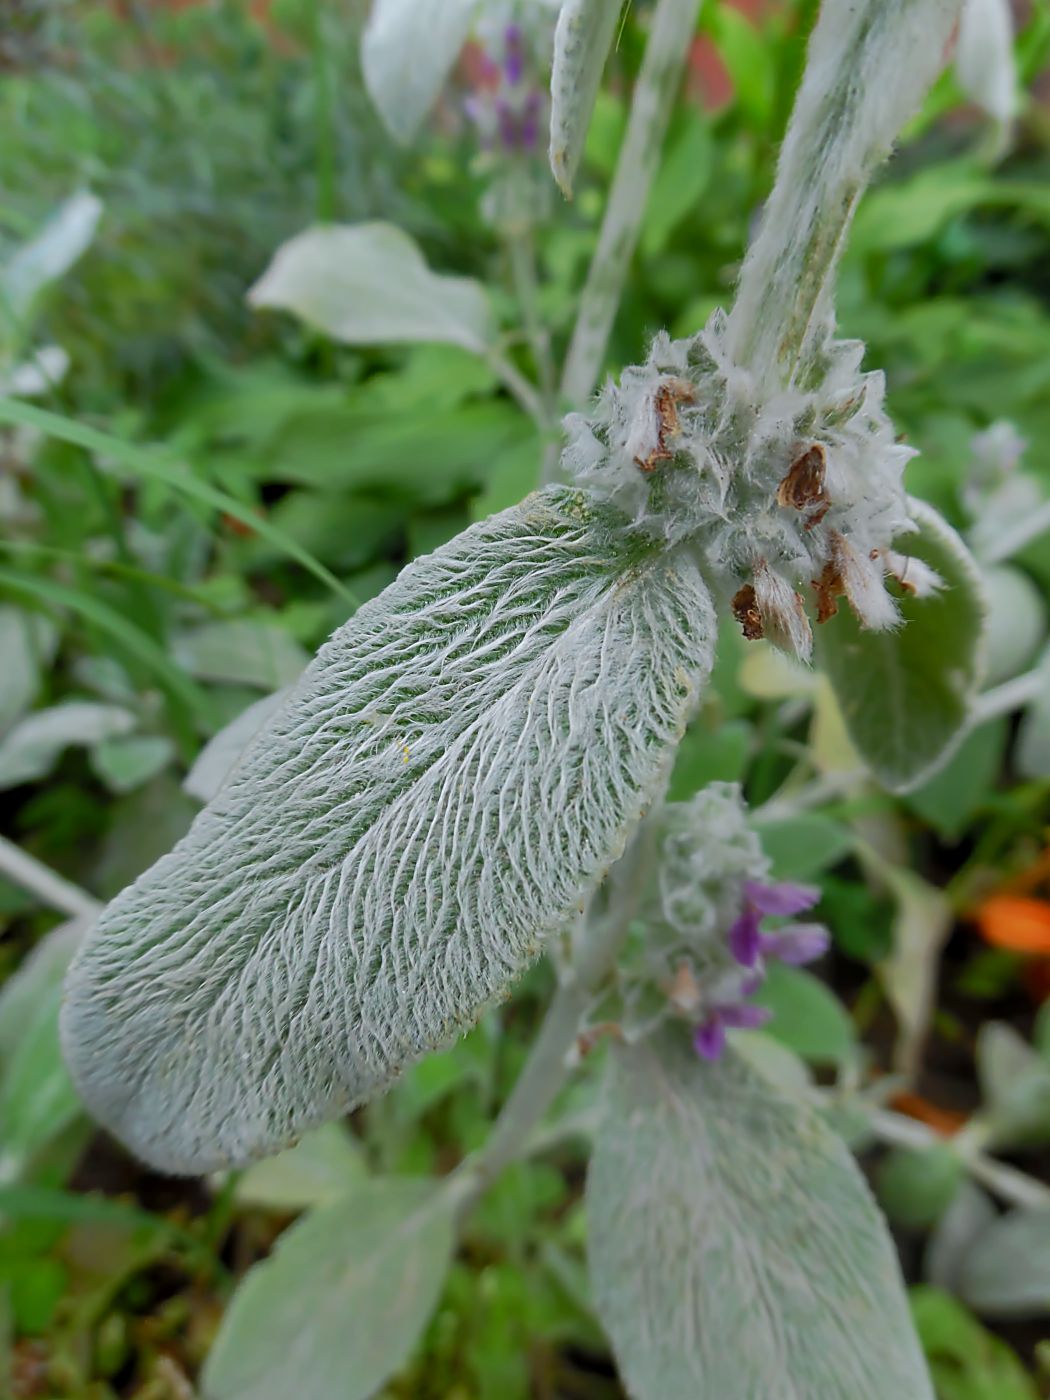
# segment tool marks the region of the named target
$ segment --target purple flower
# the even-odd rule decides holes
[[[803,965],[819,958],[827,951],[830,943],[830,936],[825,926],[814,923],[799,923],[787,925],[773,932],[762,934],[760,941],[762,955],[792,965]]]
[[[763,1025],[771,1018],[772,1012],[766,1007],[744,1002],[736,1004],[729,1004],[713,1007],[702,1022],[695,1029],[693,1042],[696,1052],[707,1061],[717,1061],[724,1051],[726,1042],[726,1031],[733,1028],[754,1029]]]
[[[791,965],[799,965],[815,960],[826,951],[830,941],[827,928],[817,923],[789,923],[770,931],[762,931],[761,924],[765,917],[789,918],[811,908],[821,896],[818,888],[790,883],[765,884],[746,880],[743,889],[743,909],[729,929],[727,937],[729,949],[735,962],[747,970],[731,993],[731,999],[711,1005],[694,1032],[694,1047],[701,1058],[717,1061],[724,1051],[727,1031],[734,1028],[753,1029],[764,1025],[773,1015],[768,1008],[754,1004],[751,1000],[765,979],[765,959],[775,959]]]
[[[811,908],[820,899],[820,891],[814,887],[791,883],[764,884],[754,881],[744,881],[744,908],[728,931],[729,948],[735,960],[744,967],[755,967],[764,953],[774,957],[779,956],[770,940],[782,939],[784,929],[778,934],[763,934],[760,927],[762,919],[767,916],[791,916]],[[805,957],[796,957],[794,961],[810,961]],[[819,956],[826,945],[811,956]]]
[[[516,86],[523,79],[525,68],[525,55],[523,35],[520,25],[512,24],[507,26],[504,35],[505,52],[503,68],[505,79],[512,86]]]

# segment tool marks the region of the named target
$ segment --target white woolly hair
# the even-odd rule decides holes
[[[884,404],[882,373],[860,373],[861,343],[830,341],[824,346],[821,375],[815,387],[763,394],[750,369],[734,362],[728,351],[726,316],[717,311],[699,335],[677,341],[658,334],[645,364],[626,369],[618,385],[607,383],[590,415],[570,415],[564,464],[584,486],[616,503],[640,528],[671,545],[685,545],[696,552],[711,583],[739,609],[741,593],[754,612],[752,630],[804,658],[809,654],[812,633],[800,590],[812,591],[819,617],[831,614],[843,594],[867,627],[894,626],[898,611],[884,584],[892,541],[911,526],[901,477],[912,450],[897,443]]]

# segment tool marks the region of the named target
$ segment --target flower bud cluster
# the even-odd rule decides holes
[[[805,660],[812,648],[811,614],[819,623],[834,615],[843,596],[866,628],[885,629],[897,623],[897,607],[887,587],[888,575],[910,592],[934,592],[940,581],[926,566],[895,553],[892,541],[911,527],[901,476],[913,450],[898,443],[885,410],[883,374],[861,372],[862,343],[828,340],[808,386],[770,392],[728,354],[726,315],[718,310],[698,336],[677,340],[658,334],[645,364],[628,368],[618,384],[607,383],[589,415],[570,414],[564,465],[584,486],[614,501],[640,528],[672,545],[686,544],[702,553],[710,582],[728,600],[746,638],[764,637]]]
[[[659,815],[658,856],[653,881],[639,913],[645,936],[623,969],[624,1010],[621,1014],[625,1035],[643,1034],[668,1015],[691,1021],[698,1053],[709,1059],[720,1056],[728,1029],[758,1027],[770,1017],[767,1009],[753,999],[761,990],[770,960],[801,964],[820,956],[828,948],[828,932],[819,924],[788,922],[771,929],[763,926],[768,918],[790,919],[816,904],[820,892],[807,886],[769,882],[769,862],[750,823],[738,784],[714,783],[686,803],[667,803]]]

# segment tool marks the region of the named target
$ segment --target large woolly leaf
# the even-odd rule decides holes
[[[425,1181],[407,1178],[350,1183],[346,1198],[313,1211],[280,1237],[274,1255],[253,1267],[235,1295],[204,1370],[202,1393],[206,1400],[282,1400],[298,1395],[307,1400],[366,1400],[405,1362],[437,1301],[452,1252],[455,1194]]]
[[[898,548],[930,565],[941,576],[945,587],[932,597],[905,596],[901,601],[902,626],[891,632],[863,631],[852,614],[844,608],[821,629],[821,658],[839,700],[851,740],[881,783],[893,790],[906,789],[924,780],[947,758],[963,734],[981,675],[985,609],[979,575],[965,545],[935,510],[921,502],[911,502],[917,531],[901,538]]]
[[[339,341],[356,344],[428,341],[451,343],[481,354],[492,338],[492,318],[484,287],[472,279],[432,272],[414,239],[391,223],[373,222],[354,225],[318,225],[295,236],[278,249],[269,267],[248,294],[253,306],[286,310]]]
[[[434,104],[465,41],[479,0],[373,0],[370,17],[362,38],[361,61],[366,88],[383,121],[396,140],[406,144],[412,140]]]
[[[595,1306],[609,1333],[627,1391],[638,1400],[736,1400],[922,1400],[933,1395],[911,1325],[893,1243],[845,1144],[802,1103],[787,1098],[732,1053],[715,1065],[699,1060],[682,1031],[668,1030],[653,1042],[616,1052],[589,1172],[587,1194],[589,1255]]]
[[[566,0],[559,13],[556,29],[551,85],[550,162],[555,179],[567,197],[571,197],[574,177],[583,149],[603,70],[616,33],[621,7],[620,0]]]
[[[252,739],[230,777],[178,846],[112,903],[71,971],[64,1014],[65,1043],[82,1095],[98,1117],[146,1159],[168,1170],[192,1172],[250,1160],[285,1146],[304,1130],[374,1095],[410,1062],[453,1037],[508,985],[621,853],[626,837],[659,786],[710,665],[713,618],[707,590],[690,557],[666,553],[578,491],[551,489],[478,526],[414,565],[332,637],[279,710]]]

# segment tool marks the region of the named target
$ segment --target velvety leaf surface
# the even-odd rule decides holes
[[[930,1400],[932,1393],[913,1330],[892,1242],[858,1169],[841,1139],[804,1105],[784,1096],[733,1053],[714,1065],[697,1058],[683,1029],[676,1028],[652,1042],[616,1051],[587,1183],[589,1256],[595,1305],[612,1341],[626,1389],[637,1400],[715,1400]]]
[[[619,24],[621,5],[615,0],[564,0],[556,27],[551,86],[550,163],[555,179],[566,196],[571,197],[575,173],[581,157],[604,66]]]
[[[251,1270],[234,1297],[206,1365],[203,1380],[203,1400],[286,1400],[297,1395],[307,1400],[367,1400],[408,1357],[437,1300],[453,1246],[453,1198],[425,1181],[406,1178],[354,1183],[345,1199],[313,1211],[281,1236],[273,1255]]]
[[[964,732],[974,694],[981,677],[984,603],[977,569],[955,531],[930,507],[914,500],[910,505],[919,530],[901,537],[895,547],[926,562],[941,575],[946,587],[932,598],[904,596],[900,602],[902,625],[893,632],[864,631],[846,607],[821,628],[821,659],[839,700],[851,740],[882,785],[897,791],[917,784],[947,758]]]
[[[112,903],[70,972],[63,1022],[67,1055],[90,1110],[141,1156],[167,1170],[194,1172],[245,1162],[287,1146],[300,1132],[373,1096],[413,1060],[456,1037],[565,923],[622,850],[631,829],[659,787],[710,666],[713,622],[708,592],[689,557],[665,553],[578,491],[551,489],[467,532],[414,565],[332,637],[274,717],[254,736],[231,776],[179,845]]]
[[[401,343],[421,341],[450,343],[481,353],[492,338],[492,320],[486,293],[481,284],[469,278],[433,273],[414,239],[391,223],[373,222],[347,226],[319,225],[295,236],[278,249],[269,267],[248,295],[255,307],[286,310],[339,341],[351,344]]]

